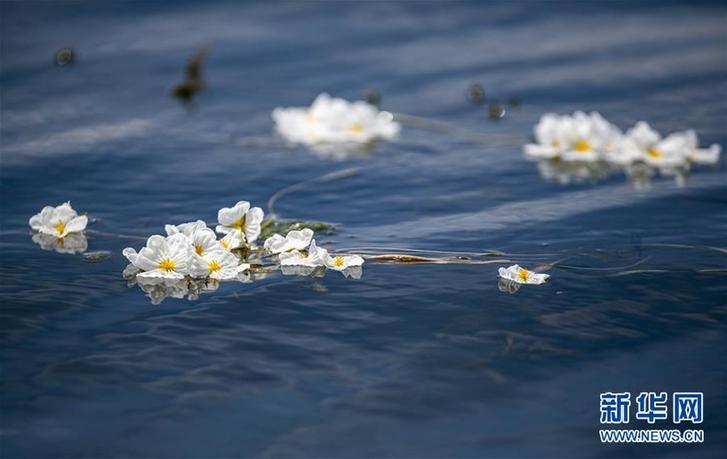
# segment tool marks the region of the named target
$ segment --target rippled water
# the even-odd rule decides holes
[[[643,118],[664,132],[694,127],[704,144],[727,143],[727,9],[724,5],[532,3],[495,5],[414,3],[166,4],[165,3],[2,3],[2,142],[1,193],[2,407],[0,451],[3,457],[162,457],[456,457],[717,456],[727,442],[727,330],[725,268],[727,223],[726,165],[694,168],[684,189],[668,178],[656,178],[650,190],[636,192],[619,172],[592,183],[562,185],[543,180],[516,142],[488,143],[457,131],[405,127],[399,141],[379,146],[368,157],[334,160],[286,146],[272,135],[271,109],[277,106],[306,105],[321,91],[355,100],[377,87],[387,110],[439,120],[466,131],[527,139],[543,111],[598,110],[623,129]],[[492,251],[530,267],[554,262],[551,283],[510,294],[499,291],[495,265],[396,265],[367,262],[360,281],[330,273],[320,280],[272,274],[251,284],[227,283],[196,301],[167,299],[157,306],[120,275],[127,263],[119,251],[163,230],[163,225],[201,218],[212,224],[217,209],[245,198],[259,205],[283,187],[350,167],[351,174],[338,180],[313,182],[281,198],[274,210],[283,217],[335,222],[338,232],[317,238],[340,248],[403,248],[462,253]],[[602,446],[598,441],[598,394],[610,390],[696,390],[705,392],[705,445],[629,447]],[[81,257],[41,250],[32,240],[26,220],[43,206],[68,200],[92,218],[88,234],[89,251],[111,250],[112,258],[92,264]],[[168,96],[190,54],[203,46],[210,50],[204,69],[208,87],[190,108]],[[467,85],[480,80],[492,101],[520,97],[524,104],[496,123],[464,97]],[[54,52],[70,45],[78,55],[72,66],[54,67]]]

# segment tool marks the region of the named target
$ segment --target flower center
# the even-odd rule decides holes
[[[241,231],[243,231],[245,229],[246,223],[246,217],[244,216],[234,222],[233,227]]]
[[[551,146],[555,148],[559,148],[560,146],[560,142],[556,139],[552,139],[551,142]]]
[[[55,226],[55,228],[59,235],[63,234],[65,230],[66,226],[64,222],[58,222]]]
[[[647,153],[648,153],[649,156],[654,159],[660,159],[663,155],[664,154],[660,151],[654,148],[650,148]]]
[[[350,126],[349,130],[351,133],[360,134],[364,132],[364,129],[362,125],[358,123],[354,123]]]
[[[166,272],[174,271],[176,267],[176,265],[172,259],[166,258],[167,259],[163,259],[159,265],[159,269],[160,269]]]
[[[344,258],[341,256],[336,256],[333,261],[333,265],[336,267],[340,267],[343,266],[344,262]]]
[[[202,248],[201,244],[195,244],[195,251],[198,255],[202,255],[204,251],[203,246]]]
[[[591,150],[591,146],[590,145],[587,141],[584,140],[580,140],[575,143],[574,148],[577,152],[585,153]]]
[[[229,249],[229,244],[224,240],[220,240],[220,243],[224,249]]]
[[[518,271],[518,279],[524,282],[527,282],[529,277],[529,273],[528,270],[521,268]]]
[[[209,262],[208,263],[208,268],[211,274],[212,273],[218,271],[222,268],[222,266],[217,260],[213,260]]]

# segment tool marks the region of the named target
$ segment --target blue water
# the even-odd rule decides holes
[[[727,446],[727,296],[725,239],[727,232],[727,177],[724,158],[716,167],[695,167],[685,188],[658,176],[647,191],[635,191],[619,172],[593,182],[564,185],[543,180],[516,142],[484,143],[457,132],[500,133],[526,140],[541,113],[597,110],[623,129],[643,118],[663,132],[694,128],[704,144],[727,144],[727,7],[722,4],[447,3],[234,3],[2,2],[0,192],[2,197],[0,279],[2,347],[0,450],[1,457],[627,457],[718,457]],[[196,301],[170,298],[155,306],[120,274],[127,263],[119,251],[163,230],[163,225],[202,218],[212,225],[218,209],[244,198],[262,206],[280,188],[349,167],[354,171],[339,180],[313,182],[281,198],[274,210],[283,217],[336,223],[337,234],[317,237],[335,248],[404,248],[453,253],[493,251],[529,267],[555,262],[549,284],[508,293],[499,291],[495,264],[397,265],[367,261],[360,281],[331,273],[319,279],[271,274],[250,284],[227,283]],[[381,91],[383,109],[442,121],[461,131],[441,131],[404,126],[400,140],[379,146],[369,156],[335,160],[288,147],[273,136],[270,112],[276,106],[307,105],[320,91],[355,100],[372,88]],[[602,391],[703,391],[705,395],[704,445],[600,445],[598,399]],[[88,251],[111,250],[112,258],[94,264],[76,256],[41,250],[32,240],[26,220],[43,207],[67,201],[90,216]],[[210,51],[204,69],[207,87],[190,107],[169,96],[189,55],[204,46]],[[524,102],[497,123],[464,98],[468,84],[481,81],[490,100],[518,97]],[[76,50],[76,62],[63,68],[52,65],[55,51],[66,45]]]

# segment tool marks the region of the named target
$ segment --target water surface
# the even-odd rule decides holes
[[[321,91],[354,100],[376,87],[383,95],[383,109],[435,119],[476,133],[503,133],[526,140],[539,116],[547,111],[597,110],[623,129],[643,118],[663,132],[694,128],[704,144],[727,143],[727,10],[723,4],[657,4],[504,3],[500,5],[412,3],[166,4],[168,3],[2,3],[2,164],[0,170],[2,209],[0,278],[2,347],[0,451],[3,457],[617,457],[626,455],[716,457],[727,442],[727,370],[727,287],[724,276],[727,254],[708,247],[725,247],[727,186],[724,158],[717,167],[695,167],[683,189],[668,178],[657,178],[649,191],[635,192],[619,172],[592,183],[562,185],[543,180],[516,142],[489,145],[455,133],[405,127],[398,141],[379,146],[369,156],[335,160],[285,145],[273,136],[270,112],[275,106],[306,105]],[[167,299],[155,307],[138,287],[127,287],[121,250],[163,230],[163,225],[202,218],[213,225],[217,209],[244,199],[261,206],[283,187],[349,167],[355,173],[340,180],[313,183],[280,199],[275,210],[283,217],[335,222],[337,234],[317,237],[335,248],[380,247],[466,252],[498,251],[528,267],[560,260],[549,284],[508,294],[499,291],[495,265],[395,265],[367,263],[360,281],[329,273],[321,280],[272,274],[251,284],[227,283],[196,301]],[[705,392],[705,445],[616,447],[598,443],[598,394],[608,390]],[[96,263],[42,249],[32,242],[27,220],[42,207],[67,201],[90,215],[88,250],[110,250],[112,258]],[[202,46],[210,51],[204,68],[207,88],[189,108],[169,96],[187,58]],[[474,81],[482,82],[491,101],[519,97],[524,103],[497,123],[464,98],[465,88]],[[64,45],[73,47],[78,57],[71,66],[54,67],[53,54]]]

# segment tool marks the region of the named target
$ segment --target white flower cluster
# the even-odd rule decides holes
[[[209,279],[213,281],[231,280],[239,278],[241,273],[249,269],[250,264],[242,263],[232,250],[252,245],[259,236],[264,215],[263,210],[257,207],[251,208],[249,202],[240,201],[234,207],[219,209],[217,232],[226,235],[219,241],[214,231],[210,229],[204,221],[200,220],[179,225],[165,225],[167,236],[153,235],[147,241],[146,246],[138,252],[132,248],[123,249],[123,254],[138,271],[135,277],[143,282],[150,282],[183,279],[187,276],[198,279]]]
[[[216,290],[220,282],[234,280],[248,283],[261,273],[251,271],[250,257],[256,256],[256,264],[266,270],[272,267],[263,265],[261,255],[275,257],[284,274],[319,275],[327,269],[340,271],[348,277],[360,278],[363,259],[358,255],[332,256],[324,249],[317,247],[311,230],[290,231],[285,237],[276,233],[264,242],[264,255],[254,244],[261,234],[264,211],[257,207],[251,207],[249,202],[240,201],[234,207],[219,209],[216,232],[225,235],[220,239],[202,220],[176,225],[165,225],[166,236],[153,235],[139,252],[132,248],[123,249],[123,254],[131,263],[124,271],[124,276],[129,280],[131,285],[136,284],[150,296],[152,303],[157,304],[167,297],[196,299],[200,294]]]
[[[362,101],[350,102],[340,98],[333,98],[324,93],[317,96],[310,108],[277,108],[271,113],[278,132],[291,143],[307,145],[320,152],[334,155],[357,151],[378,141],[392,140],[401,130],[400,124],[394,121],[391,113],[379,110],[374,106]]]
[[[87,216],[78,214],[71,206],[69,201],[56,207],[46,206],[40,212],[29,219],[29,224],[34,232],[32,240],[45,250],[54,250],[61,253],[81,253],[86,251],[88,245],[84,232],[88,222]]]
[[[623,168],[630,175],[634,173],[649,176],[656,170],[665,175],[683,176],[693,164],[717,164],[722,149],[716,144],[700,150],[696,133],[692,130],[676,132],[664,137],[642,121],[624,133],[597,113],[576,112],[572,115],[544,114],[534,129],[535,143],[524,145],[525,156],[542,161],[551,161],[540,169],[544,176],[563,182],[566,175],[575,173],[575,179],[586,177],[592,170],[602,174],[604,170],[603,165]]]
[[[322,274],[327,269],[343,272],[345,277],[361,278],[361,267],[365,261],[360,255],[343,255],[331,256],[327,250],[317,246],[313,238],[314,232],[307,228],[299,231],[293,230],[284,237],[276,233],[265,241],[264,248],[268,254],[277,256],[283,273],[287,275],[311,275]]]

